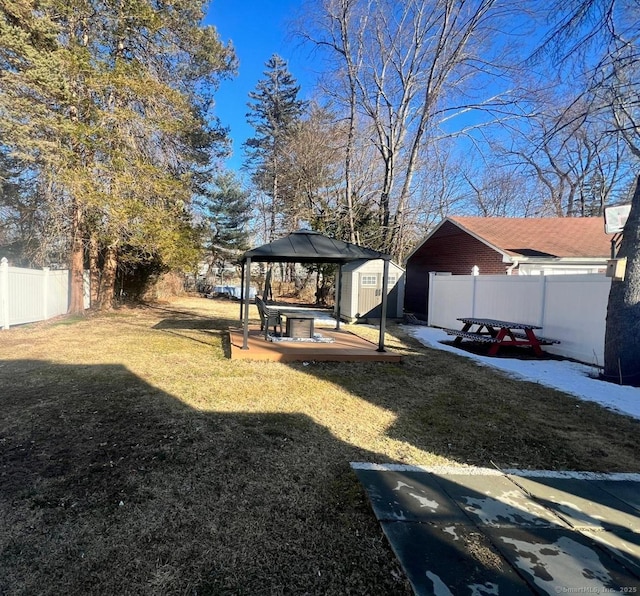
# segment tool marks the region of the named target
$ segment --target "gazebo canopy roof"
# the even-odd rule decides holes
[[[392,256],[377,251],[346,242],[330,238],[318,232],[309,230],[299,230],[279,239],[248,251],[242,257],[242,263],[249,259],[255,262],[342,263],[359,260],[372,260],[379,259],[390,261]]]

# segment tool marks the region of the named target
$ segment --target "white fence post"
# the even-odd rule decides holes
[[[544,327],[545,318],[547,283],[547,276],[540,273],[540,287],[541,291],[540,296],[540,314],[538,324],[542,327]]]
[[[42,319],[45,320],[48,318],[48,312],[49,286],[49,277],[50,267],[44,267],[43,270],[42,282],[43,286],[43,306]]]
[[[431,306],[433,302],[434,287],[435,281],[435,272],[428,272],[428,287],[427,310],[427,324],[432,326],[432,310]]]
[[[0,327],[3,329],[9,329],[9,270],[8,261],[5,256],[0,262]]]
[[[472,275],[472,308],[471,317],[475,317],[476,315],[477,290],[477,285],[479,277],[480,276]]]

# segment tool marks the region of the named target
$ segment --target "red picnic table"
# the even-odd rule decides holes
[[[448,334],[457,336],[453,343],[459,345],[465,339],[491,344],[487,354],[495,355],[502,346],[518,346],[531,347],[537,356],[543,356],[541,345],[560,343],[559,341],[542,337],[536,335],[535,331],[543,328],[536,325],[486,318],[463,317],[457,319],[464,324],[461,330],[449,329],[443,329]]]

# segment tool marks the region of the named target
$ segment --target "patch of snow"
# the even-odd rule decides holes
[[[516,566],[531,576],[538,588],[545,594],[561,593],[565,590],[558,590],[558,586],[568,586],[567,592],[595,593],[599,594],[613,591],[614,582],[608,570],[603,566],[598,552],[566,536],[560,536],[555,542],[548,544],[543,544],[503,537],[499,540],[514,547]]]
[[[453,596],[452,592],[448,589],[447,585],[443,582],[439,576],[435,574],[430,571],[426,571],[426,577],[432,582],[433,586],[432,593],[436,596]]]
[[[594,378],[598,370],[592,366],[569,361],[547,360],[525,360],[484,356],[471,353],[441,342],[450,341],[451,337],[440,329],[424,326],[407,326],[403,328],[426,346],[455,353],[461,356],[467,357],[485,366],[493,367],[516,377],[554,388],[584,400],[596,402],[614,411],[640,419],[640,388],[617,385]]]

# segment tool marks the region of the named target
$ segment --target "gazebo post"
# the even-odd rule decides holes
[[[248,320],[249,302],[248,295],[249,297],[251,261],[251,258],[247,256],[244,271],[247,279],[243,278],[245,290],[244,295],[244,310],[243,333],[243,342],[242,349],[244,350],[248,349]]]
[[[243,319],[243,315],[245,291],[244,282],[245,265],[244,260],[241,264],[241,286],[240,309],[240,317],[239,319],[242,323]]]
[[[385,352],[384,345],[384,338],[386,330],[387,293],[388,285],[389,260],[384,258],[383,265],[383,282],[382,286],[381,309],[380,329],[379,340],[379,346],[377,350],[379,352]]]
[[[336,280],[336,307],[335,311],[336,315],[336,325],[335,329],[338,330],[340,329],[341,315],[341,307],[342,285],[342,269],[343,263],[340,262],[338,268],[338,272]]]

